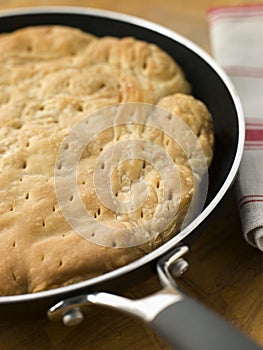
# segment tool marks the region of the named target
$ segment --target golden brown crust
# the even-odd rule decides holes
[[[144,255],[167,240],[179,229],[193,194],[193,175],[184,152],[169,136],[147,125],[142,131],[136,124],[132,132],[126,128],[116,127],[103,133],[83,152],[78,168],[78,189],[86,209],[99,221],[120,229],[144,223],[153,217],[164,193],[160,177],[154,167],[139,160],[123,162],[112,176],[113,191],[123,201],[130,199],[132,183],[142,178],[147,180],[148,197],[143,207],[129,214],[117,214],[102,204],[97,197],[92,182],[97,156],[117,139],[134,139],[138,133],[146,140],[153,142],[164,149],[177,165],[181,186],[180,196],[175,190],[173,200],[179,204],[179,209],[163,233],[156,232],[149,241],[129,248],[104,247],[84,239],[72,229],[64,218],[57,202],[54,183],[54,168],[59,147],[71,128],[84,117],[100,108],[122,102],[144,102],[154,104],[176,115],[187,123],[199,139],[209,165],[212,158],[213,135],[210,115],[204,105],[190,96],[184,95],[191,90],[179,66],[157,46],[130,38],[119,39],[108,37],[100,39],[76,29],[58,26],[47,26],[22,29],[10,34],[0,36],[0,243],[1,259],[0,263],[1,295],[8,295],[35,292],[68,284],[98,275],[126,264]]]

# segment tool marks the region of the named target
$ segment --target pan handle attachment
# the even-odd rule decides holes
[[[180,350],[260,350],[261,347],[248,338],[248,337],[219,316],[198,302],[183,294],[176,285],[173,277],[178,277],[184,272],[188,265],[182,257],[189,249],[184,246],[177,248],[171,253],[160,260],[157,265],[157,270],[160,281],[163,287],[160,291],[142,299],[134,300],[104,292],[97,292],[70,298],[62,301],[58,303],[48,310],[48,316],[50,320],[62,320],[65,325],[74,325],[80,323],[83,319],[83,314],[81,310],[84,305],[89,305],[93,304],[105,306],[132,314],[144,320],[174,348]]]

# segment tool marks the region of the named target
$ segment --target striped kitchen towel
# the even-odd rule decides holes
[[[241,222],[245,238],[250,244],[263,250],[263,3],[256,5],[248,5],[219,7],[210,9],[208,15],[210,26],[210,35],[213,54],[216,60],[229,75],[237,90],[241,99],[244,111],[246,123],[246,134],[245,149],[239,172],[237,179],[236,186]]]

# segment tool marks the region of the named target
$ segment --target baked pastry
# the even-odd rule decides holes
[[[60,148],[76,125],[84,119],[90,120],[89,131],[93,128],[94,113],[104,107],[131,102],[144,103],[162,108],[169,124],[173,118],[178,118],[188,125],[200,143],[207,165],[212,160],[213,134],[211,118],[205,105],[190,95],[190,87],[181,69],[171,57],[155,45],[130,38],[119,39],[110,37],[98,38],[74,28],[59,26],[41,26],[26,28],[0,36],[0,259],[1,295],[13,295],[40,291],[65,285],[93,277],[124,265],[148,253],[167,240],[179,231],[194,194],[194,179],[202,177],[202,172],[194,175],[185,151],[171,136],[147,123],[143,126],[136,121],[131,125],[113,125],[99,133],[83,150],[77,166],[77,190],[86,210],[97,222],[116,229],[117,236],[110,238],[111,242],[97,244],[94,231],[87,226],[87,238],[76,232],[63,213],[63,209],[58,201],[55,184],[56,167],[61,168],[57,160]],[[94,185],[94,175],[99,158],[118,142],[138,139],[138,137],[159,147],[171,158],[176,166],[181,189],[165,194],[164,182],[153,164],[142,159],[126,159],[111,171],[112,191],[117,199],[124,203],[130,200],[136,182],[145,178],[148,195],[142,205],[130,212],[118,212],[101,202]],[[126,230],[140,227],[156,216],[161,201],[165,204],[162,208],[173,213],[161,232],[150,226],[147,231],[141,230],[137,236]],[[147,122],[149,110],[145,106]],[[166,211],[161,211],[164,220]],[[137,109],[136,105],[127,108]],[[73,202],[73,197],[67,202]]]

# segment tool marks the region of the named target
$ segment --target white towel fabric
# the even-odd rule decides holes
[[[236,186],[241,222],[244,235],[246,239],[249,243],[263,251],[263,4],[253,5],[232,6],[213,8],[209,10],[208,15],[210,26],[210,35],[213,54],[217,61],[227,73],[233,82],[240,96],[244,111],[246,122],[246,137],[244,154],[237,179]]]

